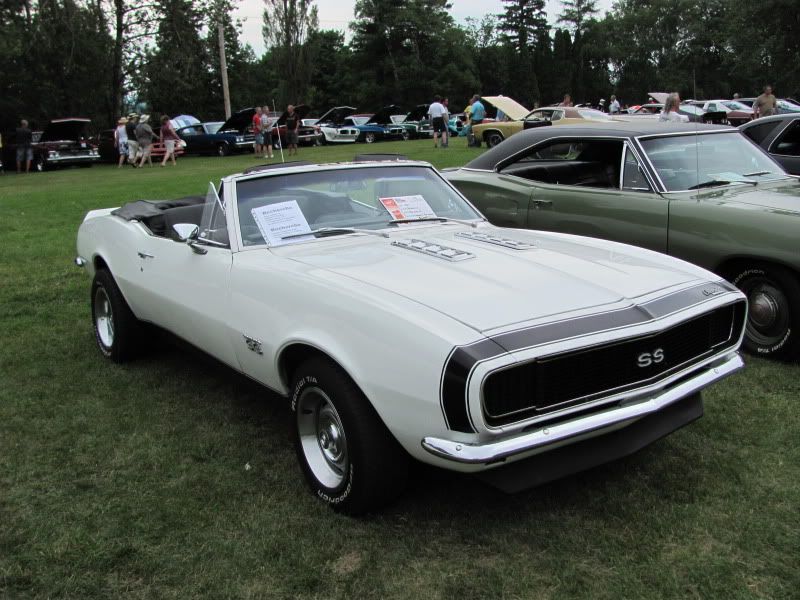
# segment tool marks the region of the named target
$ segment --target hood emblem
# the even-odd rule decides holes
[[[534,249],[535,245],[531,243],[498,236],[475,232],[460,232],[455,234],[456,237],[467,239],[474,241],[492,244],[515,250],[525,250]]]
[[[718,287],[707,287],[702,290],[703,295],[707,297],[712,297],[721,294],[725,292],[725,290]]]
[[[407,249],[453,262],[457,262],[473,258],[476,256],[469,252],[449,247],[439,244],[417,239],[402,239],[391,242],[391,245]]]

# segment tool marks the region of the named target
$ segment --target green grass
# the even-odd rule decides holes
[[[506,496],[467,477],[420,467],[401,500],[380,515],[357,520],[335,515],[306,491],[289,442],[289,411],[282,400],[196,352],[160,342],[148,357],[122,367],[103,360],[95,347],[89,316],[88,277],[72,265],[77,227],[86,211],[136,198],[166,198],[205,191],[209,181],[258,162],[252,155],[223,158],[185,158],[175,167],[134,170],[103,166],[24,176],[0,175],[0,598],[537,598],[796,598],[800,584],[800,366],[775,364],[748,357],[748,369],[706,392],[706,417],[634,456],[521,494]],[[458,141],[448,150],[434,150],[429,141],[301,149],[300,159],[326,161],[348,159],[357,151],[402,152],[443,167],[462,164],[478,153]]]

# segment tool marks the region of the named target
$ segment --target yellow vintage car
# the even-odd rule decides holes
[[[488,147],[493,147],[509,137],[523,130],[548,124],[556,125],[567,124],[584,124],[588,121],[610,121],[614,120],[607,114],[595,109],[580,107],[567,107],[555,106],[538,108],[530,111],[512,99],[504,96],[484,97],[484,99],[505,113],[507,119],[480,124],[473,127],[473,133],[478,141],[485,142]]]

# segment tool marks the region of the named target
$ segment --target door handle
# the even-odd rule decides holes
[[[146,252],[138,251],[137,253],[139,257],[143,259],[150,258],[155,258],[155,256]]]
[[[535,209],[551,208],[553,204],[551,200],[546,200],[532,199],[532,203]]]

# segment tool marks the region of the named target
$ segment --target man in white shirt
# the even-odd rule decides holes
[[[620,114],[620,105],[615,95],[610,96],[609,114]]]
[[[434,147],[438,147],[438,142],[439,134],[442,133],[442,143],[444,147],[447,141],[446,134],[446,126],[444,122],[444,116],[447,111],[441,102],[441,98],[438,94],[434,96],[434,101],[430,106],[428,110],[428,116],[431,120],[433,131]]]

